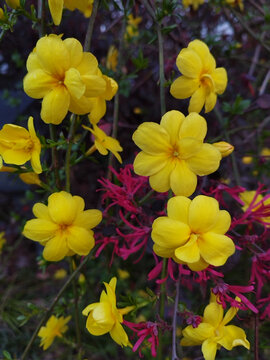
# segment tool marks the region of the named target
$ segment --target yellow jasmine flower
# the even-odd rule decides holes
[[[243,0],[225,0],[227,4],[233,7],[234,7],[238,6],[241,11],[245,10],[244,9],[244,7]]]
[[[235,246],[232,240],[228,236],[224,235],[228,230],[230,226],[231,220],[230,214],[224,210],[219,210],[219,205],[216,199],[202,195],[199,195],[192,200],[183,196],[175,196],[168,201],[167,210],[168,216],[163,216],[154,220],[152,227],[152,238],[154,242],[153,250],[159,256],[166,258],[173,258],[174,261],[181,264],[186,264],[191,270],[198,271],[205,269],[210,265],[219,266],[224,265],[227,260],[235,251]]]
[[[124,280],[130,277],[130,273],[128,271],[124,270],[123,270],[119,268],[118,270],[117,268],[117,271],[119,278]]]
[[[14,9],[16,9],[20,7],[20,0],[5,0],[6,4],[10,7]]]
[[[41,145],[34,128],[33,117],[29,117],[28,122],[28,131],[24,128],[20,126],[9,124],[4,125],[0,132],[0,153],[5,163],[9,164],[20,165],[24,164],[30,160],[34,172],[38,174],[42,172],[40,160]]]
[[[51,261],[57,261],[61,260],[66,256],[74,255],[74,253],[81,255],[87,255],[94,246],[94,234],[91,229],[99,224],[102,218],[101,211],[94,209],[88,210],[84,210],[85,204],[83,199],[78,196],[74,196],[64,191],[51,194],[48,199],[48,206],[41,203],[36,203],[33,208],[33,213],[37,218],[26,222],[23,232],[24,236],[39,243],[44,246],[43,255],[46,260]]]
[[[122,161],[121,156],[117,153],[123,151],[123,149],[120,144],[118,140],[106,135],[107,134],[96,125],[94,124],[92,129],[88,127],[83,125],[83,128],[90,131],[93,135],[95,139],[94,145],[87,151],[85,155],[87,156],[91,154],[97,149],[99,153],[103,155],[107,155],[108,154],[108,150],[112,152],[119,162],[122,163]]]
[[[188,110],[190,112],[200,112],[205,104],[205,113],[210,112],[215,106],[217,98],[217,94],[220,95],[225,91],[227,84],[227,71],[223,68],[216,68],[216,63],[214,58],[210,52],[208,46],[203,42],[199,40],[195,40],[189,43],[188,47],[181,50],[177,58],[176,63],[177,66],[182,75],[173,82],[170,89],[171,95],[178,99],[183,99],[191,97]]]
[[[27,67],[28,73],[24,79],[24,89],[28,96],[37,99],[43,98],[42,102],[41,115],[42,120],[46,123],[60,124],[63,120],[69,111],[79,115],[85,114],[90,112],[92,108],[89,98],[99,96],[107,91],[107,86],[98,67],[98,62],[94,55],[88,52],[83,52],[83,48],[79,41],[73,38],[68,38],[62,41],[61,37],[51,34],[38,40],[36,47],[29,56],[27,60]]]
[[[20,179],[25,183],[31,185],[36,185],[41,186],[41,181],[39,177],[36,173],[30,172],[26,172],[28,173],[23,173],[19,174]]]
[[[234,146],[229,143],[228,143],[224,141],[220,141],[220,142],[213,143],[213,147],[214,146],[220,151],[222,158],[229,156],[234,150]]]
[[[242,159],[242,161],[244,164],[248,164],[247,165],[252,163],[253,158],[250,156],[244,156]]]
[[[270,149],[265,147],[266,148],[263,148],[260,154],[261,156],[270,157]]]
[[[99,96],[94,98],[89,98],[88,101],[90,108],[90,112],[88,116],[91,123],[92,124],[97,124],[101,118],[105,115],[106,111],[106,101],[108,101],[112,99],[118,90],[118,85],[116,81],[112,78],[109,77],[105,75],[102,75],[102,79],[105,81],[106,85],[105,91]]]
[[[122,346],[131,346],[127,335],[124,329],[121,324],[123,321],[123,316],[129,312],[135,307],[129,306],[119,310],[116,306],[116,297],[115,293],[117,280],[114,276],[109,283],[103,282],[106,288],[106,292],[102,291],[99,302],[88,305],[83,311],[83,315],[88,316],[86,324],[86,328],[92,335],[99,336],[109,332],[113,340],[118,344]]]
[[[93,4],[94,0],[48,0],[49,7],[52,18],[55,25],[59,25],[61,21],[62,17],[63,8],[65,7],[70,10],[72,11],[76,9],[80,10],[84,15],[86,17],[90,17],[92,13]]]
[[[256,192],[257,191],[245,191],[241,193],[240,192],[239,198],[244,202],[244,206],[242,206],[242,210],[245,212],[248,208],[254,199]],[[262,205],[263,204],[258,202],[262,201],[263,197],[260,193],[256,198],[256,200],[253,205],[252,212],[257,211]],[[263,217],[259,219],[262,221],[268,223],[270,223],[270,216],[266,216],[268,217]],[[264,207],[265,206],[268,205],[269,207],[270,203],[270,197],[263,202]],[[269,224],[265,224],[266,227],[270,227],[270,225]]]
[[[58,269],[54,274],[53,276],[55,278],[53,279],[60,280],[64,279],[67,275],[67,271],[64,269]]]
[[[243,329],[234,325],[226,325],[234,318],[239,308],[231,307],[224,316],[224,311],[222,305],[216,302],[216,298],[214,296],[209,305],[205,308],[201,323],[195,328],[191,325],[187,326],[183,331],[183,338],[181,341],[181,346],[193,346],[202,345],[202,352],[205,360],[215,360],[217,349],[223,347],[228,350],[232,350],[233,347],[241,345],[248,349],[250,348],[250,344]]]
[[[186,8],[190,6],[192,6],[194,11],[196,11],[200,5],[202,5],[204,2],[204,0],[182,0],[183,6]]]
[[[117,66],[118,62],[118,57],[119,53],[117,49],[114,45],[111,45],[109,48],[106,61],[106,67],[111,70],[116,71]]]
[[[142,18],[140,17],[134,17],[131,13],[127,18],[127,23],[125,36],[126,40],[127,38],[131,38],[130,39],[139,35],[138,25],[142,22]]]
[[[5,245],[6,241],[5,237],[5,233],[4,232],[0,232],[0,255],[2,252],[3,246]]]
[[[220,152],[214,146],[203,142],[207,132],[207,125],[205,119],[196,113],[191,113],[186,117],[179,111],[174,110],[166,113],[162,118],[160,124],[152,122],[146,122],[140,125],[133,135],[133,142],[143,150],[136,157],[134,163],[134,170],[136,174],[149,177],[150,186],[156,191],[161,192],[166,192],[171,188],[176,195],[191,196],[195,190],[197,185],[197,175],[202,176],[212,173],[218,169],[221,158]]]
[[[65,318],[62,316],[59,318],[55,317],[57,316],[52,315],[49,319],[46,324],[46,326],[42,326],[40,330],[39,331],[38,335],[41,339],[40,346],[43,347],[43,350],[47,350],[51,345],[56,337],[62,337],[64,333],[68,330],[68,326],[66,324],[70,321],[71,317],[72,316],[69,316]]]

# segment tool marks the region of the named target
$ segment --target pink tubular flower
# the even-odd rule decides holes
[[[231,306],[234,307],[244,310],[248,310],[249,309],[255,313],[258,313],[258,309],[242,294],[245,293],[249,293],[253,291],[254,290],[254,286],[253,285],[245,286],[236,286],[227,284],[221,281],[219,281],[216,286],[212,289],[213,295],[214,293],[217,297],[217,302],[221,304],[225,310],[226,306],[226,302],[230,303]],[[237,298],[230,296],[229,293],[233,294],[241,300],[237,302]]]
[[[268,297],[260,299],[257,303],[258,303],[258,308],[263,308],[265,306],[264,310],[260,316],[260,319],[263,320],[267,317],[270,319],[270,294]]]
[[[225,201],[224,202],[223,196],[225,193],[229,194],[232,198],[238,202],[239,204],[244,205],[244,203],[239,196],[242,191],[243,193],[246,189],[240,186],[230,187],[224,184],[220,183],[217,184],[219,185],[215,186],[214,185],[210,187],[209,191],[203,191],[203,195],[204,194],[208,196],[213,196],[223,207],[227,208],[228,206]]]
[[[250,282],[256,282],[257,286],[256,293],[256,299],[260,299],[262,291],[264,284],[270,280],[270,248],[268,251],[256,255],[252,258],[252,262],[251,273]]]
[[[151,344],[151,355],[154,357],[158,356],[157,355],[157,349],[159,344],[158,337],[158,329],[161,328],[161,324],[159,323],[147,321],[148,322],[141,322],[137,324],[135,323],[128,322],[124,319],[124,324],[132,330],[137,335],[138,339],[134,346],[133,347],[133,352],[137,351],[139,349],[139,356],[142,357],[142,356],[141,352],[139,348],[145,339]]]
[[[110,199],[111,203],[106,209],[105,212],[111,207],[115,205],[119,205],[127,211],[137,214],[141,212],[141,208],[137,204],[134,198],[139,193],[144,195],[144,191],[148,181],[146,177],[138,176],[133,173],[133,164],[126,165],[118,174],[111,166],[110,169],[120,184],[121,185],[116,185],[109,180],[104,178],[97,180],[103,187],[98,191],[104,191],[102,198],[103,203],[106,199]]]

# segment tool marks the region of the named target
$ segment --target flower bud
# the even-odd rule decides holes
[[[229,156],[234,150],[234,146],[229,143],[222,141],[221,142],[217,142],[212,144],[214,146],[220,151],[222,158]]]

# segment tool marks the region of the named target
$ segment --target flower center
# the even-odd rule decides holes
[[[205,73],[201,75],[200,80],[202,86],[206,88],[209,92],[213,92],[214,90],[214,83],[212,78],[209,74]]]
[[[31,152],[34,146],[34,143],[32,139],[29,139],[29,141],[28,139],[24,145],[23,150],[27,152]]]

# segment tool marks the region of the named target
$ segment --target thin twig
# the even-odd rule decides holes
[[[61,189],[61,183],[58,168],[59,170],[59,162],[58,155],[56,147],[52,147],[52,167],[55,175],[55,179],[56,187],[59,189]],[[49,125],[50,133],[50,137],[53,142],[56,142],[56,125],[50,124]]]
[[[86,35],[84,45],[84,51],[89,52],[90,50],[94,24],[98,9],[100,0],[95,0],[93,6],[92,13],[89,21]]]
[[[90,258],[90,253],[89,255],[85,257],[85,258],[77,268],[71,275],[59,291],[57,295],[46,312],[42,317],[32,336],[25,349],[22,355],[20,360],[25,360],[27,355],[33,344],[36,338],[41,327],[48,319],[55,306],[58,302],[66,289],[77,275]]]
[[[67,142],[68,140],[68,145],[66,153],[65,166],[66,188],[66,192],[70,192],[70,162],[71,152],[73,141],[75,134],[76,115],[72,113],[71,118],[71,122],[68,137]]]
[[[268,70],[268,71],[261,86],[259,90],[259,96],[263,95],[270,79],[270,70]]]
[[[173,331],[172,338],[172,360],[177,360],[179,359],[177,353],[176,339],[177,323],[177,315],[179,299],[180,285],[180,278],[179,278],[176,283],[176,294],[175,299],[173,316],[172,327]]]

